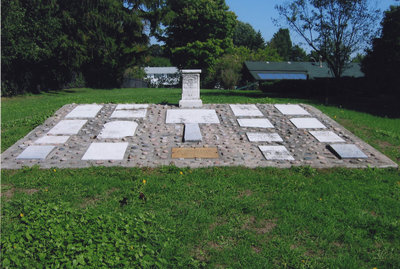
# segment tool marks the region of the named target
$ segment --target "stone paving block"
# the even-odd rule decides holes
[[[294,159],[287,150],[284,146],[259,146],[259,148],[267,160],[294,160]]]
[[[247,116],[249,117],[254,116],[264,116],[260,110],[258,109],[256,105],[252,104],[248,105],[242,104],[236,104],[238,105],[231,104],[230,106],[233,112],[236,117]]]
[[[33,143],[36,144],[62,144],[66,143],[70,136],[47,136],[47,135],[38,139]]]
[[[194,123],[201,124],[201,123],[205,124],[209,123],[210,124],[218,124],[220,123],[217,115],[215,110],[213,109],[168,109],[166,115],[166,122],[167,124],[172,123]]]
[[[92,104],[87,104],[83,105],[79,105],[72,110],[69,114],[67,114],[65,118],[91,118],[95,117],[100,110],[103,106],[102,105]]]
[[[268,119],[264,118],[240,118],[242,119],[237,119],[238,123],[241,127],[245,127],[262,128],[274,128],[274,127],[270,121]]]
[[[118,139],[130,136],[134,136],[136,130],[138,125],[136,122],[132,121],[113,121],[105,124],[101,132],[98,136],[99,139],[104,139],[109,138]]]
[[[202,137],[199,125],[194,123],[187,123],[186,125],[185,123],[184,136],[184,142],[198,142],[202,141]]]
[[[146,117],[147,109],[140,109],[128,110],[122,109],[120,110],[116,110],[112,113],[111,118],[142,118]]]
[[[37,159],[44,160],[47,156],[55,147],[56,146],[29,146],[15,159]]]
[[[82,160],[123,160],[125,152],[128,146],[128,142],[122,142],[120,143],[93,143],[91,144],[82,158]]]
[[[333,132],[331,131],[310,131],[311,134],[320,142],[345,142],[345,140],[344,140]]]
[[[118,104],[115,109],[116,110],[129,110],[142,109],[146,109],[150,106],[147,104]]]
[[[326,128],[318,119],[314,118],[293,118],[289,120],[298,128],[301,129],[321,129]]]
[[[289,105],[282,104],[278,104],[274,106],[283,114],[286,115],[310,115],[307,111],[300,106],[299,105],[287,104]]]
[[[87,120],[62,120],[54,126],[48,133],[50,135],[71,135],[78,134],[78,133],[82,127],[86,124]]]
[[[332,152],[342,159],[361,159],[368,158],[356,145],[352,144],[330,144],[328,147]]]
[[[174,159],[192,159],[196,158],[209,159],[214,159],[219,158],[218,152],[217,148],[172,148],[172,153],[171,158]]]
[[[248,132],[246,134],[250,142],[283,142],[282,138],[276,133],[272,133],[254,132]]]

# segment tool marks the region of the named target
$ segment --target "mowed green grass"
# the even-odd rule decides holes
[[[86,169],[40,169],[36,167],[17,170],[2,170],[2,214],[1,261],[4,268],[26,267],[31,268],[66,266],[71,267],[127,267],[260,268],[400,268],[400,172],[396,169],[328,169],[316,170],[309,167],[286,169],[267,168],[251,169],[239,167],[219,168],[185,169],[170,166],[154,169],[93,167]],[[125,89],[109,90],[75,89],[69,91],[2,99],[2,151],[40,124],[64,104],[73,103],[177,103],[180,98],[180,89]],[[399,163],[399,148],[400,120],[377,117],[367,114],[314,103],[315,106],[336,120],[358,136]],[[204,103],[307,103],[307,100],[275,99],[257,91],[237,91],[201,90]]]

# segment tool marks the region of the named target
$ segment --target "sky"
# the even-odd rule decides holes
[[[275,26],[272,19],[279,19],[279,15],[275,8],[276,4],[281,4],[285,2],[284,0],[225,0],[231,11],[232,11],[238,16],[238,20],[251,24],[256,31],[260,31],[265,41],[269,41],[273,36],[274,33],[277,32],[280,27]],[[394,0],[376,0],[377,6],[382,12],[389,9],[390,5],[400,4]],[[290,32],[291,36],[292,42],[296,44],[299,44],[308,51],[307,47],[304,43],[301,38],[294,33]],[[375,4],[375,0],[371,1]],[[283,24],[283,28],[286,28]]]

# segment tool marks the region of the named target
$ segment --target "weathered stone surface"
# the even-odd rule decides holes
[[[287,104],[289,105],[282,104],[278,104],[274,106],[283,114],[286,115],[310,115],[309,113],[300,106],[299,105]]]
[[[250,142],[283,142],[282,138],[276,133],[255,132],[254,132],[248,132],[246,134]]]
[[[103,129],[101,132],[98,136],[99,139],[111,138],[116,139],[122,138],[130,136],[134,136],[136,129],[138,125],[136,122],[132,121],[113,121],[105,124]]]
[[[247,117],[258,116],[264,116],[260,110],[258,109],[256,105],[252,104],[231,104],[230,106],[233,112],[236,117],[249,116]]]
[[[200,76],[201,70],[182,70],[182,97],[180,101],[179,102],[179,107],[184,108],[193,108],[200,107],[202,106],[202,102],[200,98]]]
[[[78,133],[82,127],[86,124],[87,120],[61,120],[58,124],[53,127],[48,133],[50,135],[71,135],[78,134]]]
[[[219,123],[219,120],[215,110],[209,109],[169,109],[168,111],[167,109],[166,122],[167,124],[172,123]]]
[[[70,113],[65,116],[67,118],[91,118],[95,117],[100,110],[103,106],[102,105],[92,104],[87,104],[83,105],[79,105],[73,109]]]
[[[47,156],[55,147],[53,146],[29,146],[15,159],[37,159],[44,160]]]
[[[120,110],[115,110],[111,116],[111,118],[142,118],[146,117],[147,109],[136,109],[132,110],[122,109]]]
[[[143,109],[147,109],[149,106],[149,104],[118,104],[115,109],[116,110],[132,110]]]
[[[187,123],[185,124],[184,135],[184,142],[200,142],[202,141],[202,137],[199,125],[195,123]]]
[[[318,119],[314,118],[293,118],[289,120],[298,128],[301,129],[317,129],[326,128]]]
[[[294,160],[294,159],[287,150],[284,146],[259,146],[259,148],[267,160]]]
[[[49,135],[48,137],[47,135],[38,139],[33,143],[36,144],[62,144],[66,143],[70,136],[53,136]]]
[[[344,140],[333,132],[331,131],[310,131],[311,134],[320,142],[331,142],[329,143],[336,142],[345,142],[345,140]]]
[[[264,118],[242,118],[237,120],[240,126],[242,127],[246,127],[263,128],[274,128],[274,127],[270,121],[268,119]]]
[[[357,159],[368,158],[356,145],[352,144],[331,144],[327,147],[342,159]]]
[[[197,158],[208,159],[212,159],[219,158],[217,148],[172,148],[172,156],[171,154],[172,159],[192,159]]]
[[[125,152],[128,146],[128,143],[124,142],[120,143],[92,143],[82,158],[82,160],[123,160]]]

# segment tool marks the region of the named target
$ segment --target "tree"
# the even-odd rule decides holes
[[[368,50],[367,54],[362,62],[362,69],[365,73],[367,77],[372,79],[383,88],[387,87],[391,90],[397,91],[397,94],[399,94],[398,88],[399,90],[400,80],[398,71],[400,64],[400,6],[391,6],[389,10],[385,12],[384,18],[381,23],[382,29],[380,37],[373,40],[372,50]]]
[[[362,49],[375,31],[375,23],[378,18],[378,11],[370,8],[369,0],[293,0],[285,4],[276,6],[276,8],[281,16],[291,29],[298,33],[307,43],[310,47],[323,57],[327,63],[335,77],[340,77],[345,69],[350,59],[350,55]]]
[[[257,33],[252,26],[248,23],[240,22],[242,21],[237,21],[237,23],[233,37],[233,44],[238,47],[243,46],[248,48],[252,50],[256,50],[265,47],[265,42],[259,30]]]
[[[273,36],[269,44],[272,48],[275,48],[284,61],[286,61],[290,60],[292,47],[292,43],[288,29],[284,29],[280,28]]]
[[[169,11],[165,21],[163,22],[166,26],[165,33],[161,40],[165,42],[166,46],[170,53],[171,62],[180,68],[199,68],[203,70],[204,78],[207,79],[207,75],[217,59],[225,53],[227,49],[233,46],[232,41],[233,32],[236,22],[236,15],[232,12],[228,11],[228,7],[223,0],[170,0],[166,3]],[[201,82],[207,82],[205,79]]]

